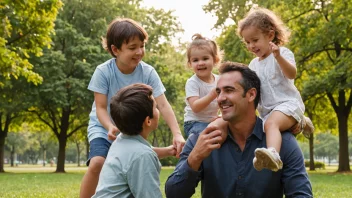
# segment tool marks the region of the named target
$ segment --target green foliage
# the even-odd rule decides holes
[[[338,138],[338,137],[333,135],[329,133],[320,133],[316,135],[315,142],[314,152],[317,157],[327,157],[329,160],[336,159],[338,154],[339,149]]]
[[[50,47],[51,40],[50,35],[53,31],[55,18],[62,4],[60,0],[47,0],[43,1],[31,0],[4,0],[0,2],[0,18],[2,22],[0,30],[0,86],[4,86],[4,80],[13,77],[16,79],[20,76],[24,76],[27,80],[36,84],[40,83],[43,79],[38,74],[32,71],[33,65],[28,60],[31,55],[38,56],[42,56],[42,48],[45,46]]]
[[[178,164],[179,159],[175,157],[165,157],[167,158],[160,159],[160,162],[162,166],[176,166],[177,162]]]
[[[325,163],[317,161],[314,161],[314,165],[315,169],[325,169]],[[305,161],[305,167],[310,167],[310,161]]]

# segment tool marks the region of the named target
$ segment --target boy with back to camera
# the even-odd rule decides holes
[[[152,94],[153,90],[150,86],[143,84],[134,84],[121,89],[111,100],[110,107],[110,112],[112,119],[121,132],[112,144],[100,174],[99,181],[94,198],[113,197],[130,197],[161,198],[159,175],[161,167],[158,156],[147,141],[148,135],[158,127],[159,111],[156,107],[156,102]]]

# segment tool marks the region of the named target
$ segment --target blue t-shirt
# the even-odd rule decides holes
[[[108,99],[107,108],[109,115],[110,113],[110,101],[113,96],[122,88],[135,83],[143,83],[149,85],[153,88],[153,94],[154,98],[155,98],[165,93],[165,88],[162,83],[159,76],[154,68],[142,61],[140,62],[132,73],[128,74],[123,74],[118,68],[116,64],[116,59],[112,58],[97,67],[94,73],[88,86],[88,90],[106,95]],[[90,114],[90,119],[88,129],[88,136],[89,142],[96,138],[103,138],[107,139],[107,131],[102,125],[99,121],[96,112],[96,106],[95,101],[92,106],[92,110]]]

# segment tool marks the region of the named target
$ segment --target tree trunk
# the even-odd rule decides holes
[[[43,147],[43,167],[47,166],[46,165],[46,149],[47,148]]]
[[[13,144],[11,150],[10,155],[10,159],[11,167],[14,167],[14,162],[15,158],[14,160],[15,151],[15,147]]]
[[[338,172],[342,172],[351,171],[350,168],[349,160],[348,141],[348,114],[347,116],[342,113],[340,113],[337,115],[338,119],[339,137],[339,146],[340,144],[339,153],[339,165],[337,173]]]
[[[77,164],[79,168],[80,166],[80,151],[81,153],[80,148],[80,144],[77,140],[76,144],[77,150]]]
[[[4,155],[5,143],[5,139],[6,135],[5,137],[4,132],[0,132],[0,173],[4,173],[5,172],[4,169]]]
[[[311,135],[309,139],[309,148],[310,158],[310,162],[309,166],[311,171],[314,171],[315,170],[314,161],[314,133],[312,134]]]
[[[65,173],[65,151],[66,147],[67,139],[66,133],[61,131],[61,133],[59,137],[59,152],[57,162],[56,173]]]
[[[86,146],[86,158],[88,161],[89,155],[89,141],[87,135],[86,138],[86,142],[85,140]]]

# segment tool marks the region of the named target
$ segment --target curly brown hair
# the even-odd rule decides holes
[[[288,42],[289,37],[290,33],[288,29],[284,24],[280,18],[273,12],[267,9],[259,7],[255,7],[250,10],[247,14],[244,19],[240,20],[238,24],[237,32],[240,37],[242,37],[242,31],[246,28],[250,26],[254,26],[261,30],[262,32],[266,34],[270,32],[270,31],[274,31],[275,35],[273,40],[272,42],[279,46],[283,45]]]

